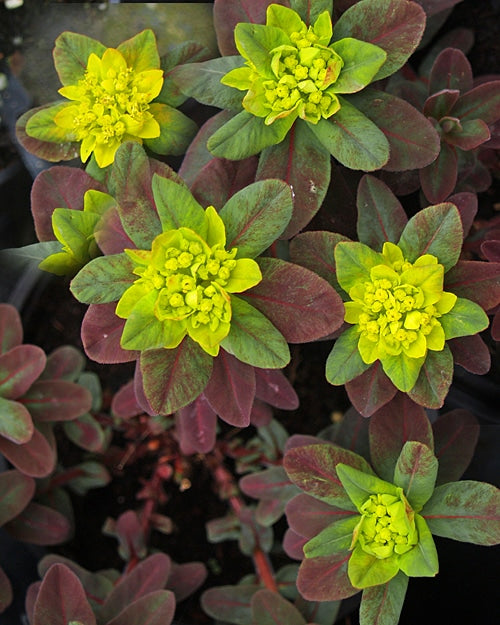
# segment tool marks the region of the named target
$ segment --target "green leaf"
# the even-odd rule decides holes
[[[149,106],[151,113],[159,124],[160,128],[160,135],[155,138],[144,139],[144,144],[155,153],[163,155],[180,155],[184,154],[198,130],[196,123],[180,111],[164,103],[154,103]]]
[[[395,485],[402,487],[409,502],[412,507],[416,512],[420,511],[423,506],[431,496],[434,490],[438,468],[438,461],[432,451],[428,446],[416,441],[409,441],[404,444],[402,449],[395,468],[393,481]]]
[[[205,212],[202,206],[196,201],[187,187],[170,179],[154,174],[152,184],[153,195],[159,216],[163,232],[182,227],[186,227],[192,229],[203,237],[206,235]]]
[[[348,572],[349,578],[353,586],[359,589],[363,589],[373,586],[378,586],[386,583],[396,576],[399,570],[398,558],[394,555],[389,557],[380,559],[365,552],[359,544],[358,544],[352,553],[348,565]]]
[[[170,75],[174,83],[185,95],[193,98],[203,104],[233,111],[241,111],[243,95],[239,90],[220,83],[221,79],[229,72],[237,68],[244,67],[244,61],[240,55],[226,56],[202,62],[183,65],[173,69]]]
[[[316,125],[309,123],[309,127],[328,152],[343,165],[356,170],[371,171],[379,169],[385,165],[389,158],[389,144],[383,132],[370,120],[346,99],[339,96],[341,107],[334,115],[327,120],[322,118]]]
[[[125,291],[137,278],[133,273],[134,264],[125,253],[97,257],[83,267],[71,282],[70,289],[74,296],[80,301],[84,303],[100,304],[118,301]]]
[[[353,533],[361,518],[359,515],[354,515],[347,518],[336,521],[325,528],[306,543],[303,548],[304,554],[306,558],[322,556],[328,556],[349,550],[353,539]]]
[[[359,283],[363,283],[371,280],[370,271],[374,266],[381,264],[385,264],[385,260],[381,253],[376,252],[366,245],[359,242],[345,241],[341,241],[336,245],[334,254],[335,258],[337,274],[337,279],[343,290],[348,294],[352,287]]]
[[[239,160],[257,154],[266,148],[279,143],[283,140],[290,129],[295,119],[293,114],[283,118],[275,120],[271,125],[266,125],[263,118],[257,117],[246,111],[241,111],[212,135],[207,143],[208,150],[215,156],[232,160]]]
[[[270,590],[266,588],[262,588],[253,595],[251,600],[252,614],[252,622],[262,625],[306,625],[306,621],[297,608],[278,593]]]
[[[358,214],[357,221],[357,232],[360,241],[374,250],[381,252],[384,243],[388,241],[396,244],[400,238],[408,219],[402,205],[394,194],[384,182],[370,175],[364,175],[358,186],[357,201]]]
[[[265,316],[241,298],[231,294],[232,315],[230,331],[227,337],[221,342],[221,346],[227,351],[243,362],[257,367],[274,369],[286,366],[291,358],[287,343],[281,334]]]
[[[423,365],[421,369],[417,380],[413,388],[408,391],[410,398],[417,403],[429,408],[438,408],[442,407],[452,381],[453,373],[453,357],[450,350],[446,344],[441,352],[432,351],[428,351]]]
[[[403,352],[397,356],[385,356],[381,361],[383,369],[386,374],[400,391],[407,392],[413,389],[417,381],[421,369],[426,357],[416,358],[410,358]]]
[[[91,257],[94,229],[100,218],[98,214],[85,211],[76,211],[71,209],[61,208],[57,208],[53,211],[52,218],[53,229],[57,238],[64,246],[64,250],[69,254],[74,257],[77,262],[82,265],[89,261]],[[97,249],[93,250],[97,253]]]
[[[48,104],[28,111],[19,117],[16,123],[16,138],[23,147],[31,153],[39,157],[52,162],[75,159],[79,156],[79,143],[74,141],[67,141],[68,137],[64,133],[64,138],[61,142],[43,141],[29,135],[26,130],[26,126],[32,117],[46,110],[50,110],[53,104]],[[40,129],[42,133],[48,129],[44,127],[44,119],[46,123],[49,131],[57,134],[57,130],[53,127],[53,120],[41,115],[39,119],[41,125]],[[39,122],[35,122],[35,129]]]
[[[304,24],[296,7],[290,8],[276,4],[270,4],[267,9],[266,16],[266,24],[281,29],[289,36],[294,32],[298,32],[303,28]]]
[[[0,260],[4,259],[10,263],[23,264],[28,264],[37,266],[48,257],[61,251],[63,247],[59,241],[44,241],[17,248],[11,248],[0,250]]]
[[[18,445],[28,442],[32,437],[34,429],[33,423],[30,414],[25,406],[18,402],[0,397],[0,436]]]
[[[95,53],[100,58],[106,49],[104,45],[98,41],[87,36],[68,31],[64,31],[56,39],[53,53],[55,69],[63,86],[75,84],[83,77],[87,66],[88,59],[91,53]]]
[[[257,584],[242,584],[240,585],[229,585],[213,587],[203,592],[201,599],[201,604],[204,611],[212,618],[233,623],[236,625],[248,625],[251,621],[252,617],[251,612],[251,599],[256,592],[262,587]],[[236,530],[234,538],[238,539],[239,531]]]
[[[165,349],[149,350],[141,354],[140,361],[140,369],[145,396],[153,411],[158,414],[168,415],[192,402],[204,389],[209,379],[212,370],[213,358],[196,343],[186,337],[177,349]]]
[[[242,22],[237,24],[234,30],[234,37],[237,49],[244,58],[251,61],[256,68],[260,76],[264,76],[268,79],[276,79],[271,67],[271,50],[282,45],[290,45],[290,39],[282,29],[278,27],[259,24],[247,23]]]
[[[66,130],[57,125],[54,120],[55,116],[62,110],[72,104],[64,102],[57,102],[40,109],[31,115],[27,121],[25,128],[26,132],[29,136],[45,142],[54,143],[66,143],[74,141],[74,136]]]
[[[372,471],[369,473],[364,472],[346,464],[341,463],[336,466],[337,474],[341,482],[349,497],[358,509],[366,502],[370,495],[379,493],[386,494],[390,494],[399,497],[399,492],[397,486],[389,482],[385,481],[374,475]]]
[[[280,235],[288,223],[292,214],[292,192],[289,185],[280,180],[262,180],[245,187],[233,195],[220,210],[220,216],[226,225],[226,249],[237,247],[238,251],[236,258],[255,258],[269,247]]]
[[[360,607],[360,625],[394,625],[398,623],[405,597],[409,579],[401,570],[398,574],[385,584],[380,585],[367,588],[363,591]]]
[[[416,514],[414,518],[416,527],[418,534],[418,543],[413,549],[400,556],[399,563],[402,571],[407,575],[411,577],[434,577],[438,572],[439,566],[436,548],[432,535],[426,522],[420,514]]]
[[[35,492],[35,481],[30,477],[17,470],[4,470],[0,475],[0,492],[2,492],[0,515],[0,527],[18,515],[28,504],[32,498]]]
[[[405,257],[411,262],[415,262],[420,255],[431,254],[437,257],[439,263],[443,265],[446,272],[457,263],[461,251],[463,239],[463,230],[459,212],[454,204],[446,202],[425,208],[411,218],[404,229],[398,244],[401,248]]]
[[[358,347],[359,333],[356,327],[348,327],[337,339],[327,359],[325,372],[326,378],[330,384],[337,385],[343,385],[360,375],[371,366],[363,362]]]
[[[329,47],[341,57],[344,62],[340,74],[334,84],[329,87],[328,91],[334,93],[354,93],[361,90],[369,84],[386,59],[386,52],[379,47],[375,45],[349,37],[346,37],[331,44]]]
[[[446,340],[458,337],[474,335],[480,332],[488,327],[489,321],[488,317],[481,306],[465,298],[458,298],[451,311],[443,315],[439,320],[444,330],[445,334]]]
[[[500,542],[500,490],[491,484],[467,480],[440,485],[436,488],[432,497],[426,504],[421,512],[428,525],[431,532],[436,535],[460,541],[481,545],[494,545]]]
[[[117,46],[117,50],[124,56],[128,67],[132,68],[135,72],[140,72],[152,69],[158,69],[160,66],[160,60],[157,48],[156,40],[154,32],[150,29],[145,29],[131,38],[121,43]]]

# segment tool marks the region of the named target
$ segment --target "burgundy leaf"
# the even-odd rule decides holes
[[[449,482],[458,481],[471,462],[479,436],[479,424],[473,415],[462,409],[456,409],[440,415],[433,426],[435,454],[439,462],[437,485]]]
[[[171,625],[175,610],[175,598],[172,592],[165,590],[158,590],[131,602],[127,599],[123,610],[107,623],[107,625]]]
[[[21,320],[18,312],[15,307],[9,304],[0,303],[0,355],[21,344],[23,339],[23,330]]]
[[[480,119],[488,125],[488,126],[497,122],[500,116],[500,80],[496,80],[480,84],[461,96],[454,107],[453,114],[461,119],[462,122],[467,120]]]
[[[320,532],[333,522],[351,516],[353,512],[341,509],[318,500],[306,494],[302,493],[292,498],[286,505],[286,515],[289,528],[298,535],[303,537],[308,540]]]
[[[306,621],[297,608],[278,593],[265,588],[258,590],[251,598],[252,622],[262,625],[306,625]]]
[[[342,324],[344,312],[341,299],[332,287],[324,280],[309,270],[294,264],[282,260],[267,258],[260,258],[259,263],[263,276],[262,281],[243,295],[245,299],[268,317],[289,343],[309,342],[322,338],[336,330]]]
[[[201,453],[207,453],[211,451],[215,445],[216,433],[217,415],[202,394],[193,402],[177,411],[176,416],[176,429],[181,449],[184,454]]]
[[[64,431],[67,437],[75,444],[86,451],[97,452],[103,452],[106,444],[106,435],[105,431],[96,418],[90,414],[85,414],[78,418],[64,423]]]
[[[35,428],[31,439],[26,443],[19,445],[5,439],[0,438],[0,452],[17,468],[24,474],[34,477],[45,477],[51,473],[55,467],[56,459],[55,452],[47,439],[39,430]]]
[[[408,102],[391,94],[369,88],[357,94],[350,95],[349,100],[381,129],[389,142],[390,150],[390,160],[382,167],[386,171],[401,171],[425,167],[434,161],[439,151],[439,136],[430,121]]]
[[[92,359],[100,363],[113,364],[126,362],[138,359],[139,352],[134,350],[126,350],[121,347],[120,341],[125,321],[114,314],[116,303],[94,304],[90,305],[82,321],[81,334],[82,341],[86,354]]]
[[[466,56],[461,50],[454,48],[445,48],[438,56],[435,60],[430,73],[429,80],[429,94],[434,94],[445,89],[454,90],[465,92],[472,88],[473,80],[472,68]]]
[[[296,487],[290,481],[283,467],[279,466],[273,466],[258,472],[247,475],[240,479],[239,486],[244,494],[257,499],[289,499],[292,493],[297,493]]]
[[[27,345],[19,345],[0,355],[0,396],[9,399],[16,399],[25,394],[35,381],[41,374],[45,366],[46,358],[44,351],[40,348],[34,345]]]
[[[176,601],[180,602],[198,589],[204,582],[207,576],[207,570],[204,564],[200,562],[191,562],[180,564],[171,561],[171,570],[166,585],[167,589],[173,591]]]
[[[478,209],[478,202],[476,193],[464,192],[453,194],[447,201],[453,203],[457,208],[461,217],[463,230],[465,239],[469,233]]]
[[[420,5],[423,7],[428,17],[443,11],[452,7],[462,0],[418,0]]]
[[[254,368],[240,361],[226,351],[221,349],[218,355],[213,361],[212,373],[204,392],[205,397],[214,411],[226,422],[237,427],[247,427],[250,422],[250,415],[255,395],[256,386]]]
[[[75,210],[83,210],[84,204],[84,195],[86,191],[92,189],[104,191],[102,185],[81,169],[73,167],[55,165],[41,172],[34,180],[31,192],[31,204],[36,236],[41,241],[56,240],[52,227],[52,214],[55,208],[69,208]]]
[[[371,462],[377,473],[385,481],[393,482],[394,469],[402,448],[407,441],[418,441],[433,449],[433,438],[430,424],[423,407],[416,404],[403,393],[398,392],[392,400],[371,417],[369,427]]]
[[[299,399],[293,387],[285,376],[283,372],[279,370],[254,368],[256,383],[256,396],[263,401],[277,408],[287,410],[295,410],[299,404]]]
[[[348,562],[351,554],[349,552],[335,554],[331,556],[322,556],[303,560],[300,566],[297,579],[297,588],[302,596],[309,601],[331,601],[344,599],[357,593],[360,590],[353,587],[348,578],[347,569]]]
[[[118,254],[124,251],[124,249],[135,249],[136,245],[124,230],[117,207],[111,207],[103,215],[94,229],[95,239],[103,254],[107,255]]]
[[[487,346],[479,334],[470,336],[462,337],[449,340],[447,343],[452,353],[455,364],[458,364],[468,371],[476,374],[483,375],[490,370],[491,362],[491,356]]]
[[[50,379],[60,379],[70,381],[75,381],[85,366],[85,359],[80,350],[70,345],[66,345],[58,348],[51,352],[47,358],[46,366],[40,378],[45,380]]]
[[[7,576],[2,568],[0,566],[0,614],[10,605],[13,599],[13,592],[11,584]]]
[[[122,577],[107,598],[101,610],[100,616],[103,622],[107,623],[111,619],[115,620],[124,608],[138,599],[147,597],[151,593],[163,589],[165,586],[170,573],[170,568],[171,562],[169,556],[160,552],[152,555],[142,561],[126,575]],[[137,623],[144,623],[144,621],[137,621]]]
[[[437,409],[442,407],[451,384],[453,376],[453,357],[450,350],[445,343],[443,351],[433,351],[429,350],[424,363],[421,369],[416,383],[412,389],[408,392],[409,397],[417,403],[428,408],[433,408]]]
[[[251,623],[251,615],[250,604],[252,596],[262,587],[256,584],[242,584],[237,586],[228,585],[211,588],[204,592],[201,598],[201,604],[204,611],[213,618],[225,621],[229,619],[234,623],[236,618],[238,623]]]
[[[17,445],[25,444],[32,438],[34,426],[33,421],[29,412],[22,404],[16,401],[5,399],[0,396],[0,441],[3,437],[7,442],[11,442]]]
[[[322,445],[328,442],[323,439],[316,436],[299,434],[295,434],[288,437],[285,444],[284,450],[285,452],[291,449],[298,447],[315,444],[320,444]]]
[[[457,147],[462,150],[473,150],[490,139],[490,132],[488,126],[484,121],[479,119],[475,120],[469,120],[463,121],[460,128],[453,128],[442,137],[447,143]]]
[[[307,225],[318,211],[324,199],[330,180],[330,155],[318,141],[305,124],[294,124],[284,140],[278,144],[265,149],[260,156],[256,180],[275,178],[283,180],[293,188],[294,198],[293,214],[290,221],[280,238],[289,239]]]
[[[61,421],[74,419],[89,411],[92,406],[92,395],[89,390],[78,384],[62,380],[41,380],[34,383],[29,390],[20,401],[25,405],[34,419],[41,421]]]
[[[58,511],[43,505],[31,501],[26,508],[13,520],[9,522],[6,526],[10,534],[18,540],[38,545],[54,545],[59,544],[68,539],[71,532],[71,527],[70,523],[66,517]]]
[[[161,349],[149,350],[141,353],[140,366],[145,397],[157,414],[170,414],[190,403],[202,393],[210,377],[212,368],[213,358],[189,338],[185,338],[176,349]]]
[[[352,380],[346,383],[345,387],[348,395],[353,405],[359,413],[365,417],[369,417],[375,412],[391,401],[396,394],[397,389],[392,383],[383,370],[379,360],[377,361],[363,373]]]
[[[252,408],[250,415],[250,424],[257,428],[267,426],[271,423],[273,416],[273,411],[270,405],[265,402],[255,398],[253,403]]]
[[[419,171],[421,186],[427,200],[433,204],[443,202],[453,191],[457,182],[457,154],[455,148],[444,142],[441,142],[441,150],[436,160],[429,165]]]
[[[134,380],[130,380],[127,384],[124,385],[114,394],[111,405],[111,410],[112,414],[122,419],[128,419],[142,413],[143,411],[137,400],[134,388]]]
[[[460,92],[458,89],[443,89],[429,96],[425,102],[423,109],[423,113],[428,117],[432,117],[438,121],[444,116],[451,115],[451,111],[454,105],[459,98]]]
[[[274,0],[215,0],[214,5],[214,25],[217,37],[217,41],[219,49],[222,55],[225,56],[238,54],[234,41],[234,29],[237,23],[242,22],[246,22],[264,24],[266,20],[266,14],[267,6],[273,3],[289,6],[288,0],[279,0],[275,3]]]
[[[254,181],[257,167],[257,157],[251,157],[240,161],[230,161],[226,159],[218,158],[212,158],[199,172],[191,186],[191,191],[193,195],[200,204],[205,207],[211,205],[219,209],[237,192]]]
[[[487,260],[495,262],[500,262],[500,240],[490,240],[492,241],[486,240],[481,245],[481,253]]]
[[[119,542],[119,553],[123,560],[127,561],[139,559],[145,557],[147,550],[145,542],[145,534],[143,526],[136,512],[132,510],[128,510],[119,516],[114,525],[114,534]]]
[[[0,491],[1,495],[0,516],[0,527],[15,517],[26,507],[33,497],[35,490],[35,481],[30,477],[17,470],[8,470],[0,473]]]
[[[96,621],[91,607],[87,600],[86,595],[81,583],[74,573],[63,564],[54,564],[47,572],[39,588],[33,611],[33,625],[67,625],[72,622],[77,622],[83,625],[95,625]]]
[[[28,588],[26,592],[25,601],[25,609],[28,620],[29,625],[33,625],[34,621],[34,608],[37,596],[42,582],[38,581],[31,584]]]
[[[296,533],[292,529],[287,529],[284,536],[283,543],[283,548],[286,554],[291,558],[297,560],[302,560],[304,557],[303,548],[306,543],[308,539],[305,538]]]
[[[445,274],[445,289],[454,293],[458,296],[467,298],[475,302],[487,311],[492,309],[500,304],[500,263],[476,261],[465,261],[460,261]]]

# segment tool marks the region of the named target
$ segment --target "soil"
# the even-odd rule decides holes
[[[452,543],[443,539],[437,541],[442,571],[435,580],[411,580],[400,623],[410,625],[421,623],[440,625],[470,623],[493,625],[500,621],[487,599],[497,595],[495,569],[499,550]],[[213,478],[202,456],[187,458],[190,487],[182,491],[174,481],[164,483],[168,502],[158,511],[172,518],[175,530],[168,536],[153,531],[150,543],[152,548],[166,551],[176,562],[203,561],[209,572],[205,588],[238,582],[242,575],[253,572],[251,560],[241,554],[234,540],[212,545],[206,539],[205,522],[226,514],[229,506],[217,494]],[[90,570],[113,567],[122,570],[123,562],[117,554],[117,541],[102,534],[101,530],[106,517],[116,518],[126,510],[138,507],[137,493],[153,469],[156,453],[149,452],[127,463],[124,470],[117,470],[114,455],[108,460],[108,467],[113,473],[113,480],[108,487],[91,491],[84,497],[71,496],[75,514],[75,530],[73,539],[62,546],[50,549],[71,558]],[[331,346],[329,341],[294,347],[292,362],[287,372],[301,400],[300,409],[291,412],[276,411],[275,416],[290,433],[314,434],[331,423],[335,414],[344,412],[349,405],[344,390],[329,385],[324,378],[324,363]],[[24,307],[25,342],[40,345],[47,352],[63,344],[81,345],[78,329],[86,307],[74,300],[59,279],[51,279],[29,295]],[[472,1],[466,0],[455,7],[442,32],[461,26],[475,28],[475,43],[469,55],[475,76],[500,72],[500,41],[498,34],[499,1],[495,0]],[[128,364],[105,368],[89,361],[87,369],[99,373],[104,393],[104,409],[108,408],[113,393],[132,376],[133,367]],[[200,610],[199,592],[180,605],[177,615],[179,621],[188,625],[207,625],[213,622]],[[500,179],[496,179],[492,188],[479,196],[481,216],[491,217],[498,208]],[[60,462],[66,467],[83,457],[83,453],[61,436]],[[15,203],[29,215],[29,176],[23,176],[17,183]],[[23,231],[22,242],[15,241],[15,236],[8,236],[6,246],[25,244],[26,229],[9,222],[9,232]],[[355,625],[358,621],[354,602],[350,601],[353,612],[342,617],[341,625]],[[271,557],[277,568],[287,561],[277,548]],[[222,423],[221,436],[235,437],[235,430]],[[124,446],[123,433],[117,432],[113,444],[115,449]],[[0,134],[0,166],[11,148],[2,149]],[[280,522],[277,533],[277,547],[284,525]],[[243,437],[255,434],[249,431],[237,433]],[[229,459],[226,466],[233,471],[234,463]],[[480,598],[479,604],[471,600],[473,596]]]

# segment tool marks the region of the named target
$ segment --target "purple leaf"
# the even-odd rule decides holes
[[[67,625],[71,622],[77,622],[83,625],[95,625],[96,621],[91,607],[87,600],[86,595],[81,583],[73,572],[63,564],[54,564],[48,571],[40,585],[34,606],[32,625]]]
[[[250,415],[255,395],[256,386],[254,368],[240,361],[226,351],[221,349],[218,356],[214,358],[212,372],[204,392],[205,396],[213,410],[226,422],[237,427],[247,427],[250,422]]]
[[[263,277],[262,281],[244,294],[244,298],[264,314],[283,335],[288,342],[295,343],[314,341],[331,333],[342,325],[344,312],[341,299],[332,287],[324,280],[309,270],[294,264],[282,260],[260,257],[259,262]]]
[[[446,89],[464,92],[468,91],[472,88],[473,80],[472,68],[466,56],[461,50],[454,48],[446,48],[437,57],[432,67],[429,78],[429,94],[434,94]]]
[[[300,566],[297,579],[297,588],[302,596],[309,601],[330,601],[344,599],[358,593],[359,589],[353,587],[349,580],[347,572],[347,567],[351,552],[341,553],[326,557],[322,556],[303,560]]]
[[[56,456],[54,450],[47,439],[39,430],[35,428],[31,439],[27,442],[21,445],[16,444],[5,439],[0,438],[0,451],[9,461],[13,465],[25,474],[34,477],[45,477],[53,471],[56,461]]]
[[[126,362],[138,359],[139,352],[134,350],[126,350],[121,347],[120,341],[124,325],[126,320],[121,319],[114,314],[116,303],[94,304],[90,305],[82,321],[81,334],[82,341],[86,354],[92,359],[100,363],[113,364]]]
[[[27,408],[34,419],[40,421],[61,421],[74,419],[89,411],[92,406],[92,395],[89,390],[78,384],[62,380],[41,380],[34,383],[20,401]]]
[[[243,584],[236,586],[227,585],[225,586],[214,587],[204,592],[201,598],[201,604],[204,611],[211,617],[220,620],[234,622],[242,624],[251,622],[251,611],[250,604],[252,596],[262,587],[256,584]]]
[[[433,426],[435,454],[439,461],[439,467],[437,479],[437,484],[441,484],[459,480],[471,461],[479,436],[479,424],[472,414],[462,409],[456,409],[440,415]]]
[[[428,117],[432,117],[438,122],[443,116],[451,115],[451,111],[461,92],[457,89],[444,89],[430,95],[425,102],[423,109],[423,113]]]
[[[373,176],[365,175],[361,180],[358,187],[357,204],[358,211],[357,230],[360,241],[377,251],[381,251],[384,243],[388,241],[396,243],[399,239],[408,219],[400,202],[388,187],[384,183]]]
[[[283,548],[286,554],[291,558],[297,560],[302,560],[304,557],[303,548],[308,539],[305,538],[296,533],[292,529],[287,529],[284,536],[283,543]]]
[[[287,504],[285,509],[289,528],[298,535],[308,540],[319,533],[329,525],[334,522],[352,515],[353,511],[347,511],[318,500],[306,494],[302,493],[292,498]]]
[[[180,602],[197,590],[204,582],[207,576],[207,570],[204,564],[200,562],[191,562],[180,564],[171,561],[171,570],[166,585],[167,589],[173,591],[175,596],[176,602]]]
[[[346,391],[353,405],[359,413],[365,417],[369,417],[375,412],[391,401],[396,394],[397,389],[384,372],[379,360],[365,371],[345,384]]]
[[[13,592],[11,584],[8,578],[2,568],[0,566],[0,614],[10,605],[13,599]]]
[[[174,595],[171,591],[163,590],[159,590],[150,593],[132,602],[127,597],[124,604],[126,607],[107,623],[107,625],[171,625],[175,610],[175,599]]]
[[[371,417],[369,428],[371,462],[377,473],[384,480],[392,482],[397,461],[403,447],[407,441],[417,441],[433,449],[433,437],[430,423],[423,408],[412,401],[403,393],[398,392],[390,402]]]
[[[255,393],[257,398],[269,404],[274,407],[285,410],[295,410],[299,404],[299,399],[292,385],[280,370],[254,368],[256,383],[256,389]]]
[[[461,128],[453,128],[442,137],[449,144],[457,147],[462,150],[468,151],[476,148],[490,139],[490,132],[486,123],[479,119],[474,120],[466,120],[461,123]]]
[[[97,452],[102,452],[105,450],[106,438],[106,433],[95,417],[90,414],[85,414],[78,418],[64,423],[64,431],[67,437],[75,444],[86,451]]]
[[[73,167],[56,165],[42,171],[34,180],[31,192],[31,204],[36,236],[41,241],[55,240],[52,224],[52,214],[55,208],[69,208],[75,210],[82,210],[85,191],[92,189],[104,191],[102,185],[81,169]]]
[[[336,471],[337,464],[342,463],[368,473],[372,473],[370,466],[361,456],[347,450],[328,444],[320,444],[293,448],[286,452],[283,461],[283,465],[291,481],[308,494],[326,502],[346,510],[357,510],[345,491]]]
[[[455,364],[458,364],[468,371],[476,374],[483,375],[490,370],[491,362],[491,356],[488,347],[483,340],[480,335],[473,335],[471,336],[461,337],[449,340],[447,343],[452,353]]]
[[[440,153],[434,162],[419,171],[420,183],[425,196],[429,202],[436,204],[445,200],[454,191],[457,181],[458,170],[457,159],[457,154],[455,148],[442,141]]]
[[[0,491],[1,495],[0,518],[0,527],[15,517],[26,507],[33,497],[35,490],[35,481],[30,477],[17,470],[8,470],[0,473]]]
[[[324,199],[330,180],[330,155],[322,146],[308,129],[306,124],[294,124],[284,140],[278,144],[265,149],[260,156],[256,179],[261,180],[271,178],[277,178],[285,181],[293,190],[293,213],[290,221],[280,238],[289,239],[306,226],[318,211]]]
[[[122,559],[126,561],[135,560],[145,557],[147,551],[144,528],[138,515],[134,510],[128,510],[119,516],[114,525],[114,534],[119,542],[119,546],[118,551]]]
[[[25,394],[35,381],[41,375],[46,363],[46,357],[44,351],[40,348],[34,345],[27,345],[19,345],[0,355],[0,396],[9,399],[16,399]]]
[[[273,416],[273,412],[271,406],[263,401],[260,400],[256,397],[254,400],[250,416],[250,424],[258,428],[261,427],[267,426],[271,423]]]
[[[13,348],[21,344],[23,340],[23,330],[21,320],[18,312],[15,307],[9,304],[0,303],[0,354],[3,354]]]
[[[85,363],[85,359],[80,350],[70,345],[65,345],[54,350],[47,358],[46,366],[40,378],[44,380],[51,379],[58,379],[70,381],[75,381],[83,370]]]
[[[192,402],[204,389],[211,375],[213,357],[208,354],[192,340],[185,338],[176,349],[159,349],[149,350],[141,353],[140,368],[145,397],[157,414],[170,414]]]
[[[258,472],[247,475],[240,479],[239,486],[245,495],[258,499],[281,499],[286,500],[290,499],[292,493],[296,495],[297,489],[290,481],[283,467],[279,466],[273,466]]]
[[[184,454],[201,453],[208,453],[214,448],[216,436],[217,415],[202,394],[195,401],[177,411],[176,416],[176,429],[181,449]]]
[[[439,152],[440,146],[439,136],[431,122],[415,108],[404,100],[388,93],[368,88],[357,94],[350,95],[349,100],[371,120],[384,134],[389,142],[390,150],[390,156],[388,162],[382,167],[386,171],[399,171],[425,167],[434,161]]]
[[[114,394],[111,405],[111,413],[122,419],[127,419],[141,414],[143,410],[137,400],[134,388],[134,380],[130,380],[127,384],[124,385]]]
[[[471,228],[478,209],[478,202],[476,193],[464,192],[453,194],[448,199],[448,201],[454,204],[458,210],[461,218],[464,235],[464,240],[467,236]]]
[[[265,588],[258,590],[251,598],[252,622],[264,625],[306,625],[306,621],[296,607],[295,607],[277,592]]]
[[[103,215],[94,229],[95,239],[103,254],[107,255],[118,254],[124,251],[124,249],[133,249],[136,247],[131,239],[124,230],[117,207],[111,207]]]
[[[497,122],[500,116],[500,80],[495,80],[478,85],[460,97],[453,110],[453,114],[461,119],[462,122],[475,119],[480,119],[489,126]]]
[[[460,260],[445,276],[445,289],[454,293],[460,297],[464,297],[473,301],[478,304],[487,311],[491,310],[500,304],[500,263]]]
[[[18,540],[38,545],[54,545],[59,544],[68,539],[71,531],[71,525],[67,518],[57,511],[44,505],[39,504],[31,501],[26,508],[13,520],[9,522],[6,526],[10,534]]]
[[[429,350],[424,363],[420,371],[419,376],[415,385],[408,393],[409,397],[419,404],[428,408],[441,408],[443,404],[451,384],[453,376],[453,357],[450,350],[445,343],[444,349],[438,352]]]

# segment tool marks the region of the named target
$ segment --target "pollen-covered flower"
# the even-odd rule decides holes
[[[222,84],[248,91],[242,103],[244,109],[258,117],[264,117],[268,126],[277,119],[289,116],[298,117],[316,125],[321,118],[328,119],[342,107],[337,94],[357,92],[368,84],[386,60],[386,53],[377,46],[349,37],[330,43],[333,34],[331,18],[327,11],[322,12],[313,25],[308,27],[293,9],[274,4],[268,7],[266,25],[239,23],[235,29],[235,42],[239,52],[246,60],[246,67],[234,69],[223,77]]]
[[[160,93],[163,83],[163,72],[155,62],[154,67],[139,71],[128,65],[124,55],[117,49],[107,48],[101,58],[95,53],[90,53],[84,75],[76,84],[65,86],[58,90],[60,94],[74,103],[61,109],[54,118],[56,125],[72,134],[77,141],[81,142],[80,151],[81,160],[85,162],[93,151],[99,167],[105,167],[113,161],[117,149],[126,140],[141,140],[145,138],[157,138],[160,134],[160,126],[154,116],[155,108],[150,102]]]
[[[225,251],[225,227],[213,206],[206,208],[204,229],[210,242],[191,229],[184,227],[163,232],[153,240],[151,250],[124,250],[135,265],[133,273],[140,277],[124,292],[116,307],[116,314],[123,319],[133,318],[131,326],[136,327],[137,317],[144,317],[145,324],[154,327],[153,336],[160,334],[163,348],[176,348],[187,334],[208,353],[214,356],[218,355],[220,342],[229,334],[232,313],[230,293],[238,293],[253,287],[261,281],[262,275],[258,265],[252,258],[236,258],[237,248]],[[121,343],[131,349],[136,348],[130,343],[132,331],[126,322]],[[141,348],[147,349],[148,345],[141,342]]]
[[[444,268],[432,254],[421,255],[413,264],[403,258],[402,250],[394,243],[386,242],[379,257],[380,263],[370,267],[368,280],[357,281],[348,291],[351,301],[345,303],[345,322],[357,324],[359,335],[358,349],[364,362],[369,365],[378,359],[382,361],[388,356],[398,356],[402,353],[411,358],[425,358],[428,349],[439,351],[443,349],[445,341],[445,333],[439,320],[443,314],[449,313],[457,301],[456,295],[443,291]]]

